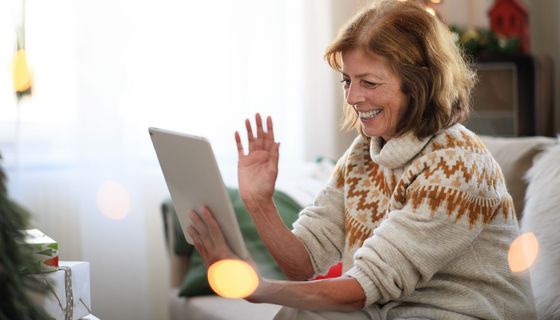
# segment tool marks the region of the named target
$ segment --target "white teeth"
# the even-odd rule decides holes
[[[359,117],[362,118],[367,119],[372,118],[376,116],[382,112],[382,109],[376,109],[378,110],[373,110],[365,112],[359,112]]]

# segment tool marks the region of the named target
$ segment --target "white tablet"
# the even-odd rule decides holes
[[[185,231],[187,226],[191,224],[188,214],[192,208],[199,213],[200,206],[207,205],[213,213],[223,232],[225,237],[233,251],[243,260],[249,256],[226,188],[221,175],[209,141],[205,138],[157,128],[149,127],[149,133],[176,212],[185,237],[189,243],[193,243],[191,238]]]

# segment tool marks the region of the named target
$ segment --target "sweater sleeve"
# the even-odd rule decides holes
[[[384,303],[412,294],[419,282],[429,281],[435,273],[467,250],[489,220],[503,209],[505,213],[511,203],[511,199],[503,186],[501,192],[495,187],[503,185],[503,178],[496,168],[489,155],[471,154],[463,152],[447,152],[437,152],[417,161],[409,166],[395,192],[396,204],[387,217],[357,251],[354,257],[354,265],[346,274],[355,278],[361,285],[366,295],[366,306],[376,302]]]
[[[294,223],[292,232],[301,240],[309,254],[314,270],[315,275],[323,273],[334,263],[341,259],[344,247],[345,236],[344,217],[344,191],[342,181],[344,166],[348,153],[347,151],[338,161],[333,173],[327,184],[319,193],[315,198],[313,205],[305,208],[300,212],[299,217]]]

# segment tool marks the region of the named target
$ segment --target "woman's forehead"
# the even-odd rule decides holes
[[[341,53],[342,67],[342,72],[346,74],[350,73],[354,76],[359,77],[363,75],[370,74],[381,77],[390,77],[392,74],[392,70],[391,65],[388,59],[380,55],[361,49],[352,49],[350,50],[346,50]]]

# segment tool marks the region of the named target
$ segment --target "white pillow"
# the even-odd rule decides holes
[[[560,145],[556,144],[540,155],[536,160],[534,165],[528,172],[526,178],[529,184],[526,192],[525,205],[521,226],[522,232],[533,232],[539,243],[539,252],[536,261],[530,269],[531,283],[537,311],[538,319],[560,319]]]

